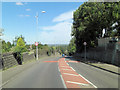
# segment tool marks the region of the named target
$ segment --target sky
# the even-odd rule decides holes
[[[4,36],[2,37],[5,41],[9,41],[12,43],[16,36],[18,36],[22,35],[27,43],[28,44],[32,44],[36,42],[34,41],[38,41],[42,43],[43,44],[69,44],[69,42],[71,38],[71,28],[72,24],[73,12],[84,2],[3,2],[2,5],[2,27],[4,30]],[[36,12],[38,12],[38,25],[36,24],[36,20],[35,15],[36,17]],[[45,11],[45,13],[42,13],[42,11]]]

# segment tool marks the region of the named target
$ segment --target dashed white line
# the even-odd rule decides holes
[[[90,85],[82,83],[70,81],[66,81],[66,82],[76,84],[87,86],[88,86]]]

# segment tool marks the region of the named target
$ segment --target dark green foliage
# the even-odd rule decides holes
[[[3,39],[2,44],[2,53],[9,52],[11,47],[13,46],[11,44],[8,40],[7,44]]]
[[[69,45],[68,46],[68,55],[73,55],[76,51],[75,38],[72,38]]]
[[[97,46],[97,42],[98,38],[100,38],[102,35],[102,30],[105,29],[106,31],[105,36],[109,37],[110,35],[111,37],[111,32],[115,34],[112,34],[113,36],[118,35],[120,35],[120,2],[103,2],[105,3],[97,2],[86,2],[83,4],[74,12],[73,25],[72,35],[75,39],[75,42],[74,40],[76,47],[76,52],[81,52],[84,48],[83,42],[87,42],[87,48],[91,47],[95,47]],[[118,24],[113,27],[112,25],[115,23],[116,23]],[[113,32],[114,29],[116,29],[116,32]],[[74,46],[73,44],[73,48],[74,50]],[[72,47],[71,48],[72,50]]]
[[[56,51],[60,53],[61,54],[66,54],[67,56],[68,52],[67,49],[68,45],[58,45],[60,46],[56,46]]]

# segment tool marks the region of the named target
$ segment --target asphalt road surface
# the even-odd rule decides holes
[[[43,61],[37,61],[37,63],[32,66],[31,67],[26,69],[20,73],[16,75],[8,82],[4,85],[3,84],[3,88],[65,88],[66,86],[65,79],[68,80],[63,76],[61,79],[61,75],[62,71],[58,69],[60,69],[59,62],[60,58],[58,56],[57,58],[53,57],[55,58],[50,58]],[[105,71],[101,70],[91,66],[85,64],[80,62],[76,63],[72,62],[64,62],[60,64],[63,65],[63,64],[69,66],[68,68],[73,68],[76,74],[71,74],[65,73],[70,77],[72,75],[76,76],[75,77],[80,78],[80,76],[78,77],[77,74],[78,74],[82,75],[85,79],[85,80],[89,81],[95,86],[98,88],[118,88],[118,75]],[[67,83],[76,84],[82,84],[80,83],[70,81]],[[72,58],[65,58],[65,61],[72,60]],[[62,59],[61,61],[63,61]]]

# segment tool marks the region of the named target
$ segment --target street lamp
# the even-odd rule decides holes
[[[36,12],[36,17],[35,15],[36,19],[36,26],[37,24],[36,28],[37,26],[37,32],[38,30],[38,15],[39,17],[38,12]],[[38,60],[38,45],[36,45],[36,60]],[[41,13],[45,13],[47,11],[41,11]],[[38,43],[37,41],[36,43]]]
[[[86,47],[87,43],[85,42],[83,43],[85,48],[85,52],[84,57],[86,62]]]

